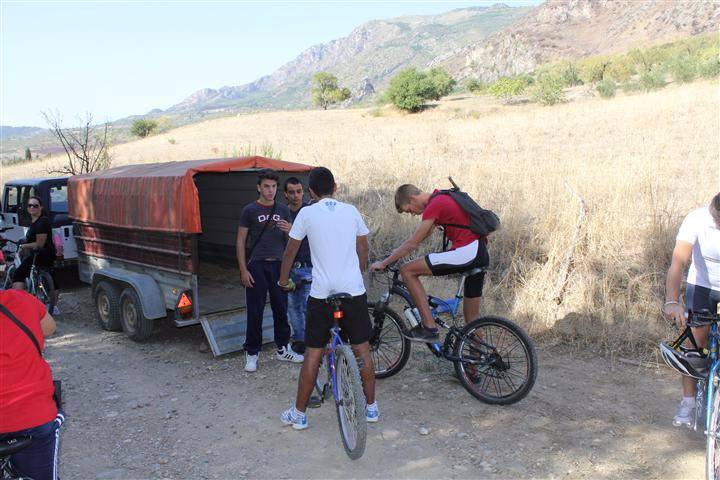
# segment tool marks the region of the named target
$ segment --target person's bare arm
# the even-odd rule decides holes
[[[33,242],[20,245],[20,248],[24,250],[31,250],[37,248],[42,248],[45,244],[49,234],[41,233],[36,234],[36,240]]]
[[[663,313],[675,321],[679,325],[684,327],[685,321],[684,309],[680,301],[680,289],[683,275],[691,259],[693,245],[683,241],[677,241],[673,250],[671,264],[668,270],[666,278],[666,286],[665,303],[663,307]]]
[[[432,232],[435,224],[433,219],[423,220],[411,237],[404,241],[398,248],[393,251],[391,255],[381,262],[374,263],[371,267],[374,270],[384,270],[387,266],[411,253],[418,248],[421,244]]]
[[[236,254],[237,256],[239,269],[241,274],[241,280],[244,286],[248,287],[252,287],[254,283],[254,280],[247,268],[245,254],[245,250],[248,228],[240,226],[238,229],[236,241]]]
[[[44,317],[41,319],[40,324],[41,330],[43,334],[46,338],[51,335],[56,331],[56,323],[54,319],[50,313],[46,313]]]
[[[291,238],[289,238],[282,260],[279,279],[279,285],[288,285],[289,275],[301,244],[301,241]]]
[[[367,268],[369,252],[369,244],[367,235],[365,235],[356,237],[356,249],[359,261],[359,264],[361,272],[365,272]]]

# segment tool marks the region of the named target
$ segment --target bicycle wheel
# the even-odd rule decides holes
[[[360,374],[355,357],[350,347],[346,345],[338,345],[335,349],[335,360],[337,389],[339,398],[336,399],[336,408],[341,437],[346,454],[353,460],[361,457],[365,451],[367,425],[366,420],[366,400],[363,392]]]
[[[43,271],[38,274],[34,283],[34,292],[31,292],[40,302],[44,304],[49,314],[52,314],[56,303],[56,292],[53,279],[49,272]]]
[[[502,317],[486,316],[472,321],[462,330],[461,337],[456,340],[454,351],[454,364],[457,375],[464,388],[476,398],[486,403],[505,405],[516,403],[527,395],[534,385],[537,374],[537,358],[533,343],[524,331],[512,322]]]
[[[711,406],[712,410],[708,414],[710,418],[708,430],[706,433],[707,437],[706,462],[706,480],[716,480],[720,478],[720,448],[718,435],[720,435],[720,394],[715,386]],[[708,381],[708,387],[710,387],[710,381]]]
[[[401,334],[406,329],[402,318],[394,311],[386,306],[377,310],[375,304],[368,303],[368,308],[373,327],[373,333],[369,343],[374,364],[375,378],[387,378],[396,374],[404,367],[410,357],[411,342]]]

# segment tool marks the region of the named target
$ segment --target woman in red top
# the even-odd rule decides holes
[[[50,367],[40,354],[35,344],[25,331],[0,309],[0,440],[16,436],[29,435],[34,439],[32,445],[11,457],[11,464],[21,476],[27,476],[36,480],[56,479],[57,451],[59,428],[62,418],[59,414],[53,397],[54,389]],[[42,303],[28,293],[18,290],[0,290],[0,304],[28,329],[35,339],[40,349],[44,349],[44,338],[53,333],[56,327],[55,322]]]

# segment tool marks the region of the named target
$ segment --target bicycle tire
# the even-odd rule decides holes
[[[52,314],[53,311],[56,304],[56,292],[53,279],[49,272],[44,271],[37,274],[37,282],[33,295],[45,305],[48,313]]]
[[[335,349],[335,376],[337,383],[338,398],[335,403],[340,434],[345,451],[349,458],[354,460],[360,458],[365,450],[367,429],[366,414],[366,401],[363,390],[359,369],[354,355],[350,347],[346,345],[338,345]]]
[[[381,379],[391,377],[402,370],[410,357],[411,347],[411,341],[403,336],[403,332],[407,330],[401,316],[393,310],[384,306],[380,309],[376,309],[376,304],[368,303],[368,309],[373,328],[373,335],[370,340],[370,349],[374,365],[375,377]]]
[[[712,409],[709,413],[710,417],[708,430],[706,433],[707,438],[706,453],[706,480],[718,480],[720,477],[720,440],[717,435],[720,434],[720,394],[715,386],[712,402],[711,401]],[[710,384],[710,379],[707,383]]]
[[[527,334],[518,326],[506,318],[494,316],[485,316],[472,321],[464,327],[454,346],[454,365],[457,376],[464,388],[477,399],[487,404],[508,405],[520,401],[528,394],[534,385],[537,374],[537,356],[533,343]],[[473,360],[477,360],[479,356],[495,361],[491,364],[478,366],[462,360],[474,355]],[[472,340],[481,328],[484,342],[491,345],[493,350]],[[494,387],[496,393],[492,394],[485,389],[486,385]],[[505,341],[506,335],[510,341],[515,338],[515,345]],[[511,391],[503,392],[503,385],[509,386]],[[500,330],[498,333],[492,333],[492,329]],[[500,368],[495,367],[495,362],[499,362]],[[521,379],[516,387],[514,381]],[[519,345],[521,351],[515,352]]]

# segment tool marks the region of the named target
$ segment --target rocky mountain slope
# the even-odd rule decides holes
[[[369,22],[359,26],[347,36],[327,43],[310,47],[293,60],[272,73],[246,85],[199,90],[167,110],[171,113],[229,108],[291,108],[310,105],[309,85],[312,73],[327,71],[337,76],[341,85],[351,88],[355,101],[384,85],[394,73],[409,66],[424,67],[435,58],[478,41],[515,22],[532,10],[531,8],[512,8],[500,3],[493,6],[460,9],[433,16],[408,16]]]
[[[451,54],[435,59],[432,63],[445,67],[457,78],[473,77],[489,81],[504,75],[512,75],[526,72],[547,61],[563,58],[573,58],[625,51],[634,47],[662,43],[704,33],[717,32],[720,25],[720,2],[705,0],[569,0],[555,1],[549,0],[515,23],[490,37],[461,48]]]

